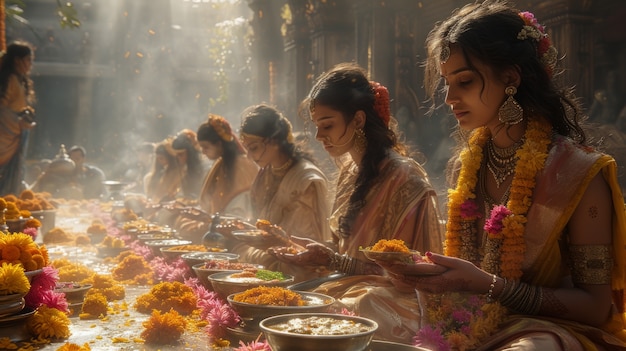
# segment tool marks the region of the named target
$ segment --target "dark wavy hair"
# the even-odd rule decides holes
[[[32,81],[29,76],[25,76],[16,71],[15,62],[16,59],[21,59],[28,56],[34,59],[34,50],[30,43],[23,41],[15,41],[8,45],[0,60],[0,96],[4,97],[6,94],[8,86],[8,82],[11,75],[16,75],[25,89],[28,103],[31,104],[35,102],[35,94]]]
[[[573,98],[572,89],[558,87],[555,79],[548,71],[537,54],[538,44],[536,40],[519,40],[518,34],[526,23],[519,15],[520,11],[509,6],[506,1],[496,0],[489,0],[484,2],[471,4],[457,10],[446,20],[437,24],[427,37],[426,44],[428,54],[425,63],[425,87],[433,100],[433,110],[436,106],[436,96],[441,82],[440,69],[442,48],[447,45],[460,49],[470,68],[477,72],[484,82],[484,77],[476,68],[474,62],[479,61],[492,68],[496,75],[512,67],[520,73],[521,81],[515,98],[524,110],[524,118],[542,117],[548,119],[556,133],[572,138],[582,144],[586,143],[586,136],[579,122],[582,114],[578,101]]]
[[[276,142],[279,146],[280,151],[287,155],[295,161],[306,159],[316,164],[316,162],[311,153],[305,151],[298,146],[295,142],[291,124],[288,119],[284,117],[280,111],[273,107],[266,104],[259,104],[247,108],[243,113],[244,119],[241,126],[240,132],[257,136]]]
[[[407,147],[398,140],[398,136],[393,127],[388,127],[375,110],[375,94],[364,69],[354,63],[344,63],[336,66],[319,77],[312,88],[310,93],[300,106],[300,112],[306,114],[316,105],[322,105],[341,112],[346,124],[351,122],[357,111],[363,111],[366,117],[363,129],[367,142],[365,153],[362,159],[354,190],[350,197],[349,204],[346,214],[339,219],[339,231],[342,236],[349,236],[354,221],[359,212],[365,206],[365,198],[369,190],[376,182],[380,172],[379,167],[380,163],[387,157],[390,150],[394,150],[404,156],[408,156],[409,151]]]
[[[228,187],[232,186],[234,179],[235,162],[238,156],[244,154],[244,151],[240,148],[236,138],[233,134],[233,141],[226,141],[221,138],[208,120],[207,120],[198,127],[197,134],[197,140],[209,142],[213,144],[221,144],[222,148],[222,153],[221,157],[225,168],[226,181]]]

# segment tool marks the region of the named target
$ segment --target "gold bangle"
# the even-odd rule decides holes
[[[494,289],[497,281],[497,276],[498,275],[494,274],[492,276],[492,281],[489,288],[487,295],[487,301],[488,303],[492,303],[494,301],[493,296]]]

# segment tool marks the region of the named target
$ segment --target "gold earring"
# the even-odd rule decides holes
[[[367,147],[367,140],[365,136],[365,134],[362,128],[359,128],[355,130],[355,137],[353,146],[354,150],[358,153],[363,153]]]
[[[499,107],[498,115],[500,122],[508,125],[512,125],[517,124],[523,120],[523,108],[519,104],[513,97],[517,92],[517,88],[514,86],[510,86],[505,89],[505,93],[509,96],[507,98],[500,108]]]

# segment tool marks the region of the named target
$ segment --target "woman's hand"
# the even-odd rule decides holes
[[[403,264],[378,261],[376,263],[383,267],[393,279],[397,280],[403,284],[411,285],[418,290],[433,293],[439,293],[455,291],[479,294],[487,293],[494,275],[480,269],[470,262],[458,258],[450,257],[432,253],[427,253],[427,257],[432,263]],[[434,265],[434,267],[425,267],[422,265]]]
[[[300,246],[297,251],[292,247],[273,247],[268,249],[268,253],[272,254],[279,260],[286,263],[299,265],[302,266],[329,266],[335,253],[334,251],[325,245],[310,239],[305,238],[291,237],[292,241]]]

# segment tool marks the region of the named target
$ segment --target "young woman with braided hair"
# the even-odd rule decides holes
[[[207,120],[199,126],[196,135],[197,141],[204,155],[214,162],[204,180],[198,201],[199,210],[193,208],[189,208],[182,212],[176,222],[176,226],[181,236],[196,243],[200,243],[203,235],[208,231],[211,217],[215,213],[247,219],[253,217],[250,195],[250,189],[258,171],[257,165],[247,157],[246,151],[233,131],[229,122],[221,116],[210,114]]]
[[[337,160],[340,169],[330,226],[333,235],[330,243],[299,241],[306,249],[295,254],[286,250],[274,249],[274,254],[281,260],[298,265],[321,266],[346,273],[346,277],[322,284],[315,291],[326,293],[338,299],[338,305],[377,321],[379,325],[375,338],[407,343],[420,326],[415,314],[419,312],[413,287],[402,291],[396,289],[378,266],[367,259],[358,249],[372,245],[381,239],[401,239],[414,250],[440,252],[442,241],[436,193],[430,184],[424,169],[409,155],[407,147],[398,141],[394,128],[395,122],[391,117],[389,95],[385,87],[368,79],[364,70],[357,65],[345,63],[338,65],[320,77],[303,103],[302,110],[317,128],[316,138],[330,155]]]
[[[626,333],[624,321],[626,274],[626,217],[614,159],[589,147],[579,121],[580,112],[568,89],[559,89],[554,77],[558,56],[545,30],[530,12],[521,12],[502,1],[494,0],[465,6],[433,29],[427,39],[426,85],[434,97],[441,83],[445,84],[445,101],[456,117],[462,136],[453,171],[454,189],[449,192],[445,255],[427,254],[432,263],[445,271],[436,275],[422,276],[424,265],[392,265],[380,262],[392,276],[418,289],[423,301],[439,296],[471,295],[484,301],[479,307],[480,313],[489,318],[466,326],[465,332],[450,332],[436,342],[437,329],[425,324],[415,340],[418,345],[428,347],[445,343],[449,349],[506,350],[626,350]],[[442,318],[434,322],[442,326]]]

